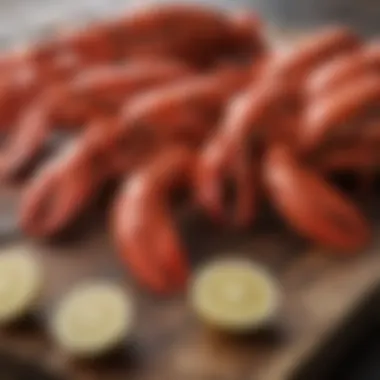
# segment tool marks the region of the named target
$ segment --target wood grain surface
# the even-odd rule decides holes
[[[129,279],[128,275],[118,264],[115,253],[106,233],[105,218],[97,214],[100,209],[81,221],[82,227],[76,226],[74,236],[61,242],[38,242],[29,241],[18,235],[11,222],[14,218],[18,197],[16,189],[3,189],[0,194],[2,217],[8,215],[4,224],[3,248],[15,244],[20,244],[34,250],[41,257],[47,272],[45,292],[36,313],[36,319],[19,328],[3,331],[0,336],[0,348],[28,360],[33,361],[65,379],[121,380],[126,378],[140,380],[172,379],[207,380],[286,380],[302,362],[350,312],[373,283],[379,279],[380,256],[376,247],[380,247],[380,239],[375,239],[372,248],[354,257],[337,257],[319,249],[308,247],[289,231],[269,211],[249,230],[236,235],[222,233],[211,226],[201,217],[185,210],[179,220],[183,237],[187,242],[194,267],[214,257],[223,255],[251,257],[265,265],[277,276],[283,289],[283,301],[280,314],[271,329],[242,339],[220,336],[208,330],[195,319],[186,303],[186,297],[162,300],[142,292]],[[90,278],[112,278],[124,282],[133,289],[138,303],[139,316],[132,340],[119,354],[99,363],[74,363],[59,352],[49,338],[46,328],[50,310],[62,294],[76,284]]]

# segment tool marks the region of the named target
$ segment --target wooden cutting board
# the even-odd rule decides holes
[[[380,277],[380,255],[376,247],[380,247],[379,226],[375,226],[375,240],[372,247],[358,255],[351,257],[337,257],[318,249],[308,247],[283,227],[280,221],[269,212],[264,212],[262,218],[250,229],[237,235],[225,233],[212,227],[200,216],[185,210],[180,223],[183,237],[187,244],[194,267],[206,262],[216,255],[243,256],[250,257],[267,266],[278,278],[283,289],[283,307],[272,329],[242,339],[222,337],[210,332],[195,319],[188,307],[185,296],[168,299],[159,299],[143,292],[130,280],[128,274],[119,264],[104,225],[105,217],[94,213],[81,221],[80,232],[66,241],[56,242],[32,242],[19,235],[15,226],[15,218],[18,199],[18,189],[3,188],[0,192],[1,240],[4,249],[11,245],[20,244],[34,250],[42,259],[47,272],[45,291],[34,322],[18,328],[1,332],[0,339],[0,348],[21,357],[37,363],[49,371],[71,380],[113,380],[124,379],[149,380],[163,379],[214,380],[281,380],[289,378],[297,367],[349,313],[359,300]],[[46,324],[51,309],[62,294],[76,284],[89,278],[112,278],[132,288],[138,303],[138,319],[132,342],[119,354],[108,360],[97,363],[72,363],[55,349],[46,332]],[[372,200],[372,210],[378,208],[379,202]]]

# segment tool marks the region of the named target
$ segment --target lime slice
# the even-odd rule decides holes
[[[212,326],[223,329],[236,331],[247,330],[260,326],[273,317],[278,305],[278,287],[273,278],[261,267],[247,260],[224,260],[207,265],[195,275],[190,291],[190,300],[196,314],[204,321]]]
[[[52,319],[52,333],[57,343],[62,349],[75,356],[88,357],[101,355],[117,347],[126,337],[131,329],[133,318],[133,303],[131,297],[119,286],[115,284],[103,282],[84,284],[74,289],[63,298],[56,309]]]
[[[18,246],[6,250],[0,253],[0,323],[5,324],[13,322],[22,317],[33,309],[41,293],[42,285],[42,272],[40,264],[33,254],[24,247]]]

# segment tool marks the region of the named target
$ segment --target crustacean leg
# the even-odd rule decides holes
[[[315,99],[325,96],[346,83],[351,81],[359,76],[365,75],[369,73],[380,73],[380,44],[379,42],[365,45],[360,49],[338,56],[322,65],[314,72],[312,72],[306,83],[306,90],[309,96]]]
[[[23,62],[34,66],[38,72],[60,72],[63,66],[68,69],[82,68],[105,63],[113,63],[123,60],[145,57],[170,57],[183,60],[194,66],[211,66],[222,58],[228,56],[239,55],[243,52],[255,57],[267,48],[261,32],[261,25],[258,16],[248,11],[244,12],[244,17],[232,15],[226,12],[217,11],[205,6],[185,4],[162,4],[158,6],[153,4],[134,11],[124,14],[111,20],[101,20],[76,30],[66,32],[62,31],[52,39],[40,42],[28,48],[19,49],[0,58],[0,67],[9,71],[17,69],[13,63]]]
[[[77,143],[68,149],[61,155],[41,168],[25,187],[20,207],[20,224],[22,228],[27,234],[37,237],[44,237],[53,235],[60,231],[80,213],[90,202],[94,197],[101,178],[94,174],[95,170],[90,170],[85,152]]]
[[[297,44],[289,51],[282,52],[273,58],[268,65],[267,72],[268,76],[286,78],[290,81],[297,83],[302,82],[309,75],[311,70],[315,69],[320,65],[329,60],[335,57],[357,49],[361,44],[360,38],[350,30],[344,27],[330,27],[306,37],[305,39]]]
[[[257,180],[259,167],[259,158],[253,158],[241,151],[229,157],[226,148],[227,145],[221,141],[213,139],[212,143],[208,145],[201,155],[196,175],[196,186],[195,190],[197,200],[214,220],[225,223],[230,219],[226,214],[223,191],[229,180],[233,182],[234,190],[234,203],[231,217],[234,225],[239,226],[245,226],[253,220],[255,213],[257,193],[257,186],[255,179]]]
[[[26,185],[20,207],[21,223],[23,230],[29,234],[40,237],[46,237],[54,235],[65,229],[97,196],[109,181],[125,178],[130,171],[137,168],[149,160],[162,147],[144,139],[139,139],[137,134],[132,140],[128,134],[127,138],[128,146],[125,145],[124,130],[120,126],[117,119],[105,117],[97,120],[75,140],[55,157],[42,166]]]
[[[77,125],[82,128],[103,114],[117,113],[120,104],[128,101],[129,97],[140,91],[165,83],[178,80],[184,77],[193,75],[186,65],[173,61],[161,61],[151,63],[145,61],[131,62],[121,67],[98,67],[83,73],[68,84],[54,86],[48,89],[31,104],[27,108],[21,116],[15,132],[11,134],[5,145],[3,155],[1,159],[0,170],[3,176],[11,177],[23,170],[42,148],[49,133],[57,123],[66,123]]]
[[[315,164],[318,169],[323,173],[331,174],[349,171],[355,173],[361,174],[364,172],[375,170],[379,165],[379,155],[377,151],[378,149],[375,150],[373,146],[364,144],[355,143],[350,145],[339,147],[326,151]]]
[[[377,109],[380,99],[380,76],[371,73],[364,76],[351,80],[325,96],[310,103],[306,108],[302,123],[302,128],[300,128],[297,137],[300,150],[306,154],[310,154],[319,149],[326,140],[328,136],[334,136],[342,131],[344,134],[350,127],[357,128],[359,123],[368,122],[368,117],[374,118],[378,118]]]
[[[196,162],[196,154],[187,148],[177,146],[162,153],[139,171],[135,172],[124,185],[117,197],[113,210],[111,227],[117,249],[121,258],[129,267],[134,275],[141,283],[157,292],[172,292],[181,289],[186,281],[189,270],[186,255],[176,232],[169,210],[169,197],[172,191],[182,186],[189,186],[192,182],[193,172]]]
[[[238,225],[245,225],[252,221],[255,214],[255,198],[257,194],[255,180],[258,170],[258,164],[261,150],[257,143],[265,144],[268,139],[282,140],[295,133],[295,117],[298,111],[298,93],[293,86],[289,86],[284,82],[275,84],[264,80],[261,84],[254,84],[234,98],[227,107],[225,114],[218,129],[204,149],[201,155],[197,172],[197,198],[199,202],[214,218],[226,221],[222,193],[226,180],[232,180],[235,191],[235,214],[233,218]],[[237,210],[246,210],[243,214]],[[285,102],[289,107],[284,107]]]
[[[373,187],[374,182],[380,163],[379,147],[380,141],[380,126],[379,119],[362,124],[359,128],[348,130],[345,134],[341,134],[327,144],[321,153],[314,158],[314,163],[323,173],[334,174],[342,172],[354,174],[358,178],[359,190],[361,194],[367,196]]]
[[[136,96],[121,110],[121,119],[126,129],[132,129],[145,130],[164,140],[169,136],[171,138],[176,135],[183,140],[187,138],[189,142],[202,140],[207,132],[211,132],[217,123],[224,106],[228,101],[245,83],[251,77],[250,68],[230,65],[210,74],[199,75],[194,78],[189,78],[152,89]]]
[[[264,185],[275,207],[285,218],[292,228],[316,242],[330,248],[346,251],[352,251],[360,249],[369,241],[369,227],[364,218],[352,203],[341,193],[328,184],[325,180],[310,168],[306,167],[299,163],[288,149],[280,145],[275,145],[268,150],[264,159],[263,168]]]

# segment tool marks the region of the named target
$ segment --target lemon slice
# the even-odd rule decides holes
[[[83,357],[90,357],[104,354],[118,346],[125,339],[131,328],[133,317],[133,303],[131,297],[119,286],[115,284],[102,282],[84,284],[74,289],[65,296],[60,302],[53,315],[51,326],[53,336],[60,347],[65,351],[73,355]]]
[[[190,300],[196,314],[204,321],[214,327],[234,331],[250,330],[268,322],[275,314],[278,304],[278,288],[274,279],[261,267],[247,260],[222,260],[202,268],[194,277],[190,291]]]
[[[40,264],[34,255],[24,247],[13,247],[0,253],[0,324],[5,324],[13,322],[22,317],[33,309],[41,293],[43,276]]]

